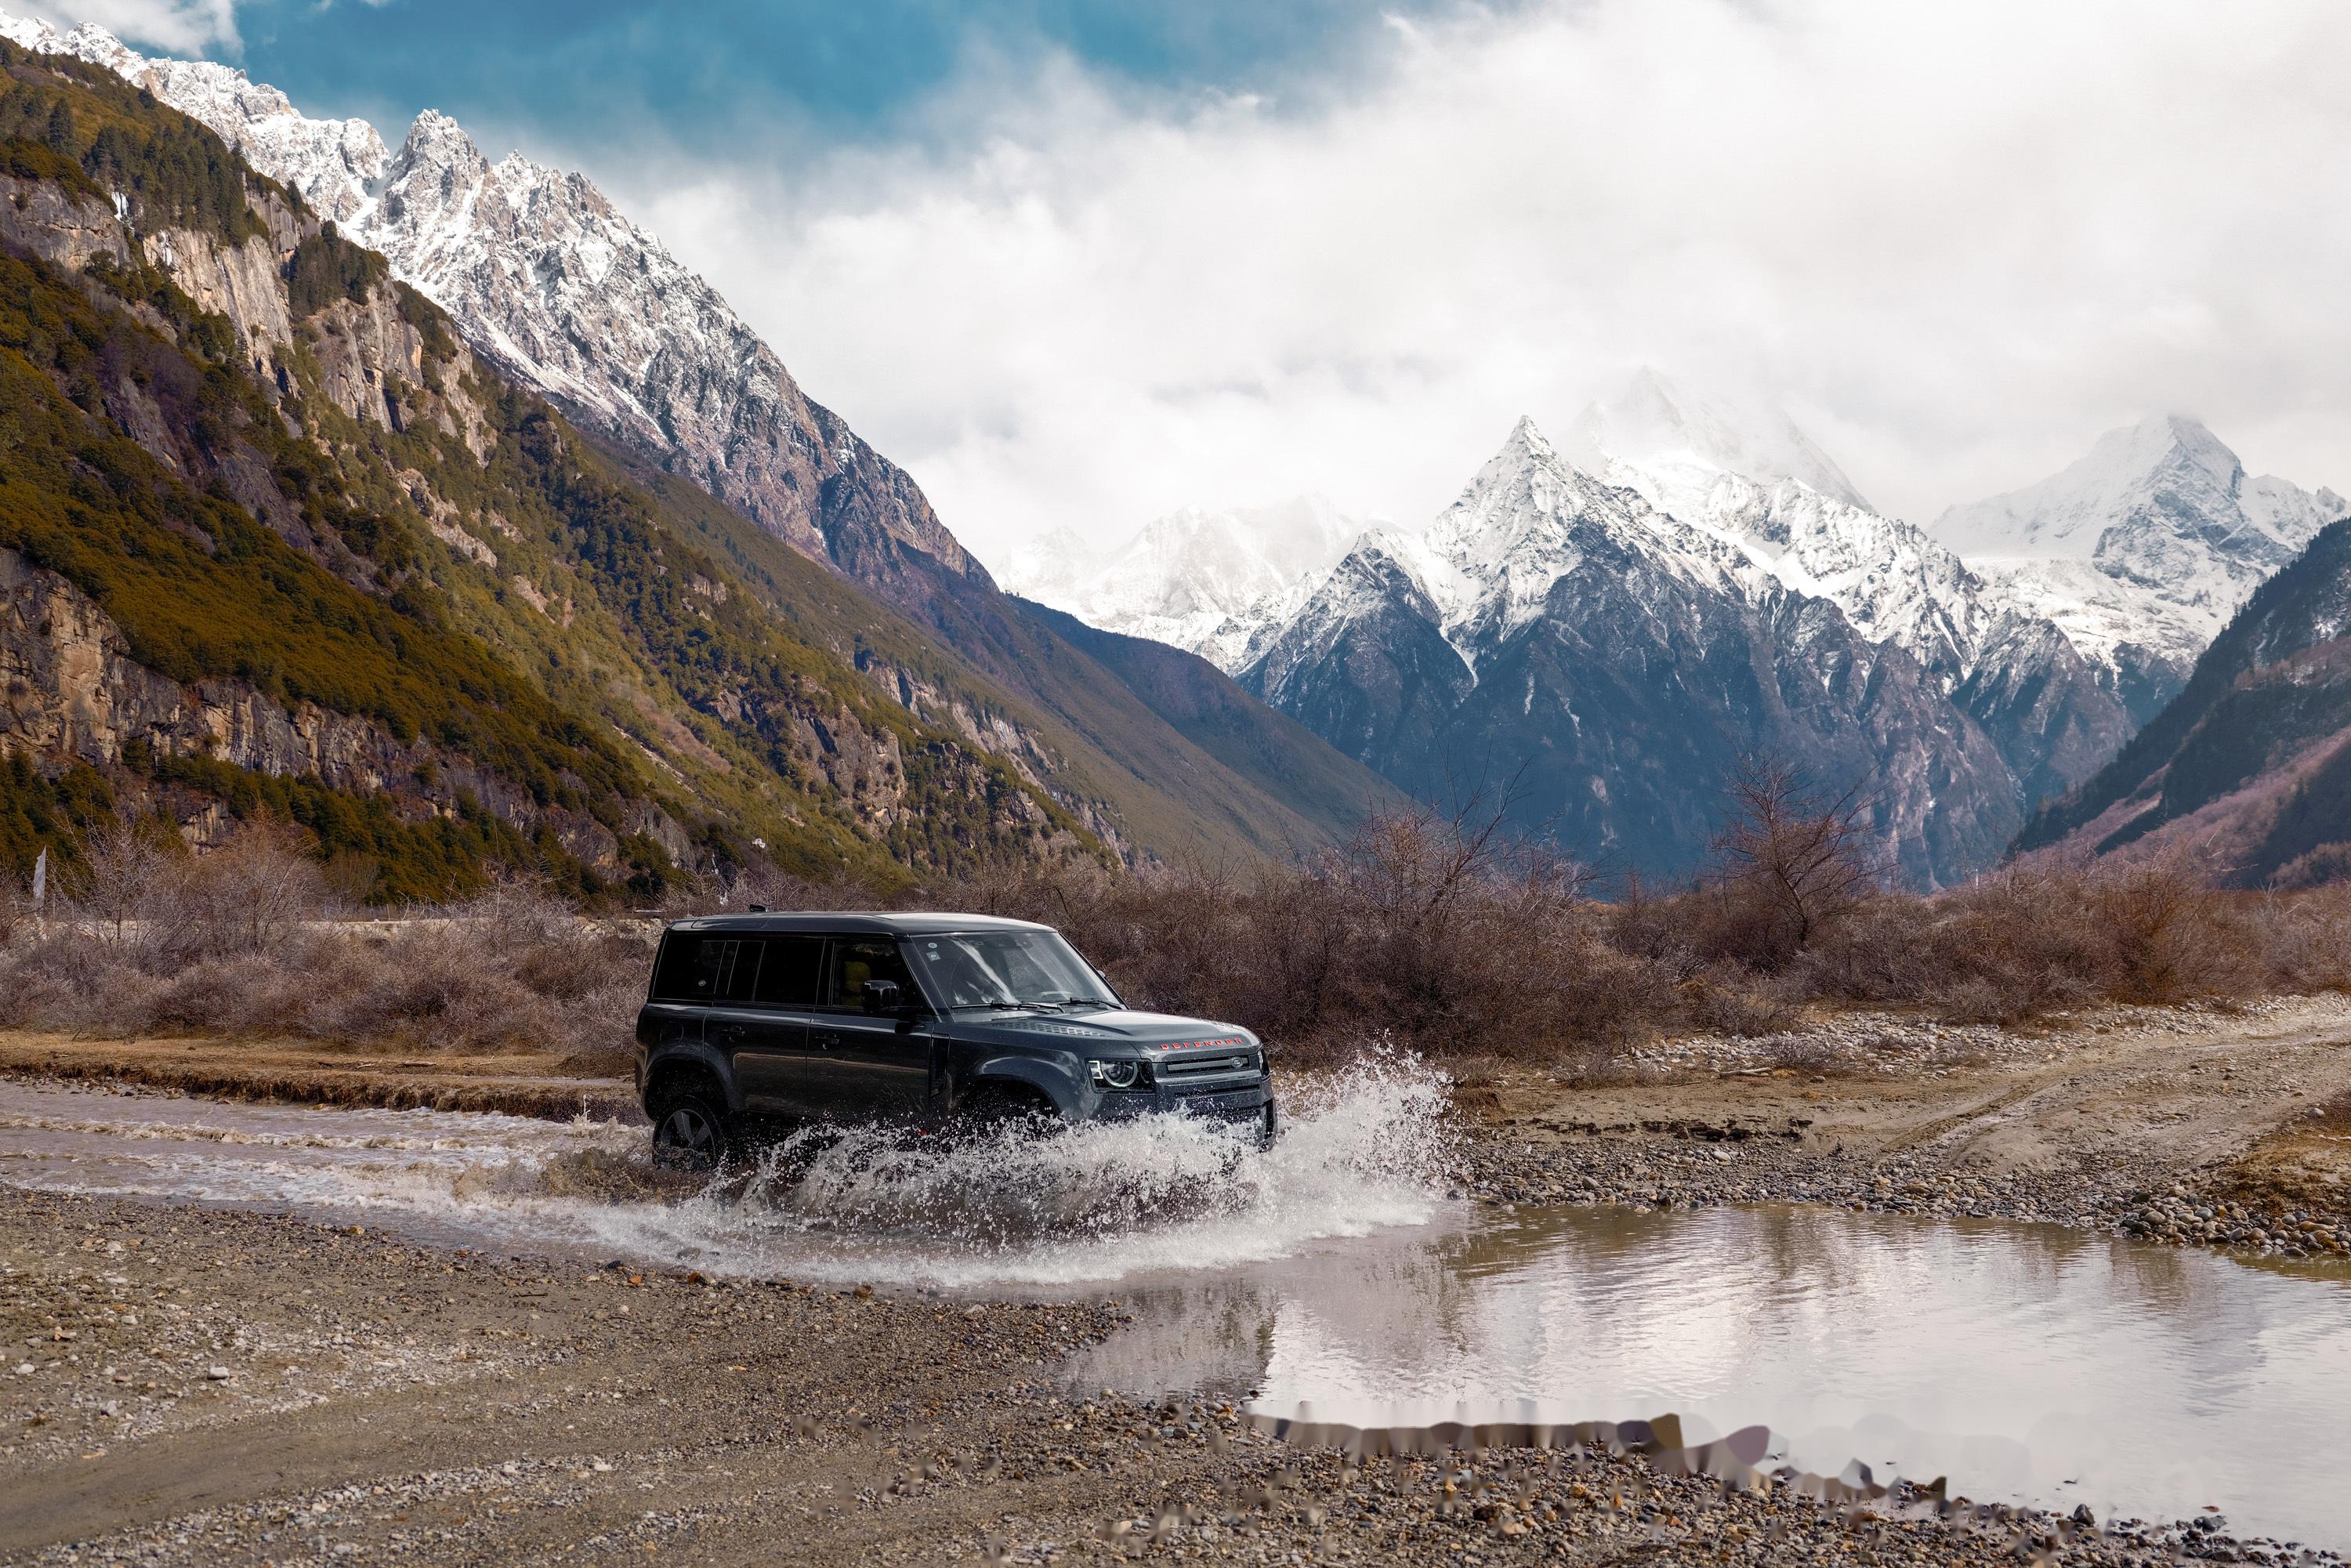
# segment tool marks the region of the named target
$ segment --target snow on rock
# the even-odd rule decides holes
[[[1679,514],[1690,501],[1700,501],[1720,474],[1738,474],[1764,486],[1789,479],[1858,510],[1871,507],[1835,463],[1782,410],[1751,407],[1719,395],[1699,398],[1654,369],[1643,368],[1614,398],[1591,405],[1578,420],[1567,446],[1570,457],[1580,464],[1601,453],[1637,458],[1666,491],[1680,482],[1685,493],[1654,503]]]
[[[2085,456],[2034,486],[1948,509],[1932,527],[1934,536],[1982,570],[1998,595],[2022,610],[2053,620],[2088,657],[2103,662],[2122,679],[2175,691],[2194,660],[2257,586],[2294,558],[2325,523],[2344,514],[2345,502],[2330,489],[2308,492],[2275,476],[2248,476],[2235,454],[2194,418],[2161,414],[2103,435]]]
[[[1864,637],[1901,646],[1952,688],[1970,675],[1999,611],[1984,602],[1982,582],[1958,556],[1909,525],[1872,511],[1836,466],[1782,411],[1740,411],[1698,398],[1653,371],[1644,371],[1614,399],[1589,406],[1578,419],[1567,448],[1575,460],[1612,484],[1631,487],[1659,510],[1713,535],[1745,555],[1752,572],[1837,604]]]
[[[937,573],[985,580],[985,571],[938,521],[910,479],[872,452],[835,414],[806,400],[773,351],[712,287],[619,211],[587,177],[539,166],[517,153],[492,164],[455,120],[427,110],[393,153],[365,120],[305,119],[283,94],[216,62],[146,59],[91,24],[61,34],[44,23],[0,15],[0,35],[27,48],[70,55],[109,68],[210,128],[263,173],[299,191],[308,204],[390,260],[394,275],[435,300],[500,367],[733,505],[797,547],[903,599],[925,594]]]
[[[1150,522],[1125,540],[1104,551],[1071,530],[1055,530],[1022,552],[1007,570],[1007,586],[1105,630],[1163,642],[1205,656],[1229,672],[1243,667],[1262,632],[1294,611],[1309,582],[1334,565],[1359,529],[1321,497],[1301,497],[1277,506],[1219,510],[1188,507]]]
[[[1906,878],[1933,885],[1994,861],[2022,818],[2019,782],[1991,737],[1901,648],[1867,640],[1832,601],[1782,581],[1740,538],[1656,507],[1634,486],[1611,482],[1572,465],[1525,419],[1450,507],[1419,535],[1384,528],[1366,533],[1259,642],[1241,682],[1408,790],[1440,799],[1512,779],[1512,810],[1583,852],[1659,873],[1683,871],[1711,829],[1719,784],[1740,757],[1761,751],[1801,758],[1824,778],[1866,784],[1873,830]]]

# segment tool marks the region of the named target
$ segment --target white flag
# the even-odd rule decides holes
[[[33,873],[32,887],[32,900],[37,908],[41,905],[45,895],[47,852],[45,847],[38,853]]]

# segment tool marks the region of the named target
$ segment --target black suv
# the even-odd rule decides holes
[[[1270,1143],[1277,1116],[1260,1040],[1238,1026],[1126,1009],[1109,985],[1049,925],[967,915],[755,914],[682,920],[664,932],[637,1030],[636,1077],[664,1156],[706,1168],[721,1162],[751,1124],[901,1119],[935,1129],[984,1126],[1025,1117],[1083,1121],[1175,1111],[1240,1124]]]

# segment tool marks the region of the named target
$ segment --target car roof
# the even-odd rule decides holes
[[[1050,931],[1050,926],[997,916],[951,913],[847,912],[762,912],[699,917],[677,921],[672,930],[806,933],[858,936],[912,936],[997,930]]]

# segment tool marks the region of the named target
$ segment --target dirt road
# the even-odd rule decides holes
[[[1571,1085],[1549,1070],[1499,1068],[1470,1074],[1456,1102],[1475,1134],[1462,1140],[1464,1188],[1501,1201],[1671,1203],[1795,1200],[1898,1210],[2039,1218],[2105,1227],[2138,1221],[2155,1197],[2177,1187],[2205,1207],[2230,1200],[2331,1230],[2351,1226],[2351,999],[2332,995],[2274,1000],[2240,1009],[2108,1009],[2054,1027],[2024,1030],[1942,1029],[1895,1017],[1839,1017],[1775,1042],[1684,1041],[1656,1050],[1616,1083]],[[393,1056],[299,1043],[200,1039],[109,1041],[0,1030],[0,1074],[131,1082],[227,1098],[497,1111],[549,1117],[637,1115],[630,1085],[596,1064],[559,1053]]]
[[[2275,1002],[2237,1011],[2119,1009],[2054,1030],[1962,1040],[1959,1063],[1938,1066],[1933,1043],[1868,1020],[1840,1019],[1772,1051],[1805,1061],[1804,1068],[1768,1066],[1733,1047],[1667,1080],[1570,1089],[1541,1072],[1499,1072],[1466,1093],[1491,1135],[1471,1142],[1468,1183],[1483,1196],[1511,1201],[1716,1202],[1784,1199],[1905,1211],[2006,1216],[2096,1225],[2135,1223],[2174,1187],[2201,1200],[2256,1202],[2342,1237],[2351,1207],[2351,1003],[2330,996]],[[2304,1246],[2277,1233],[2273,1251]],[[2344,1250],[2322,1239],[2309,1250]]]

